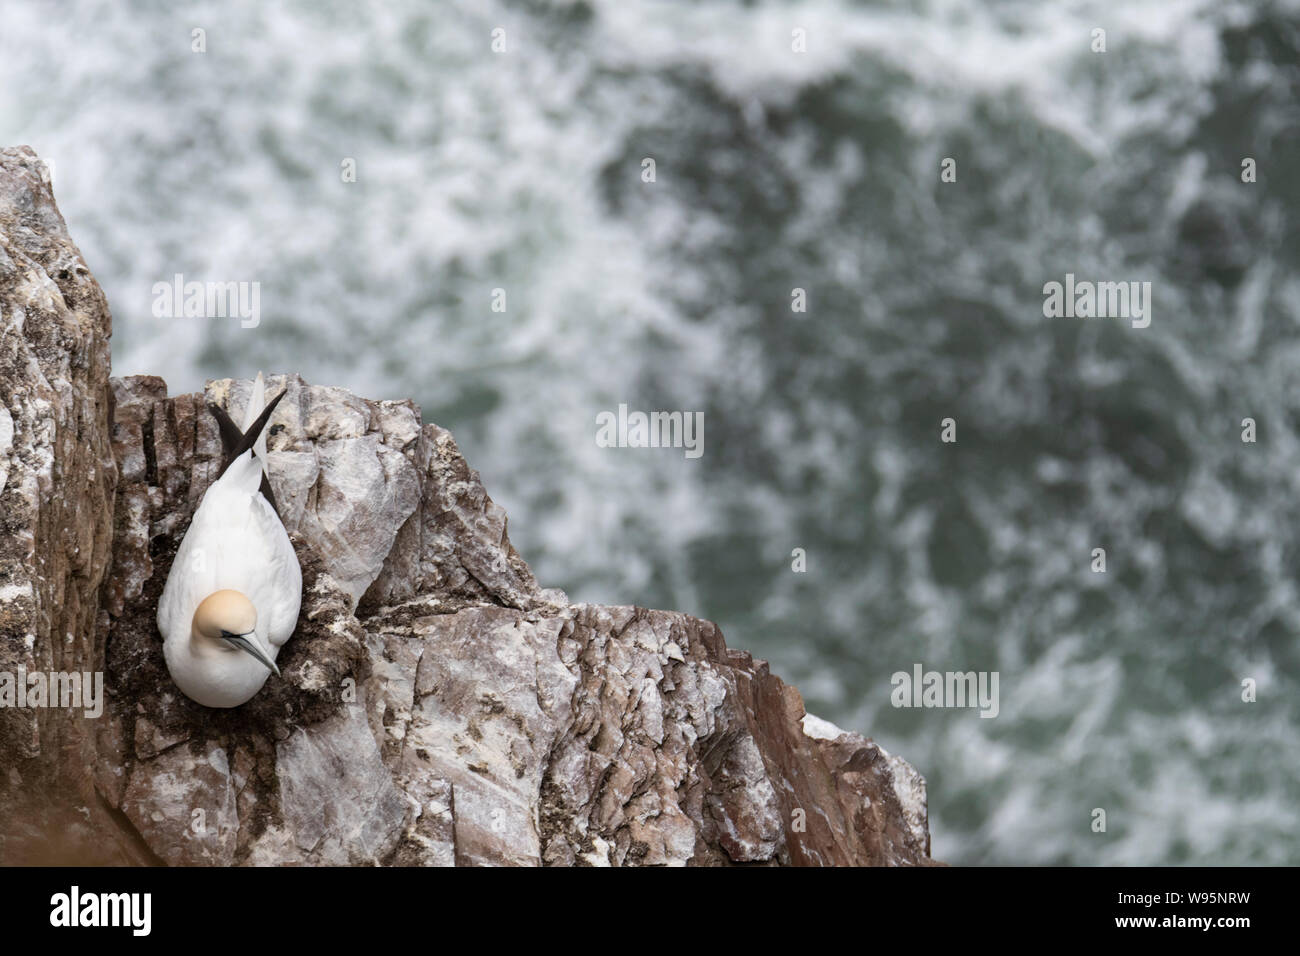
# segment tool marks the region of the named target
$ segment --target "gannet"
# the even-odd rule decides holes
[[[267,405],[263,377],[258,373],[240,430],[221,407],[208,405],[220,428],[227,461],[215,482],[206,490],[177,552],[159,602],[157,619],[169,674],[183,693],[203,706],[225,709],[245,703],[259,691],[271,673],[280,674],[274,659],[295,629],[301,601],[301,570],[292,545],[279,516],[267,477],[264,427],[284,391]]]

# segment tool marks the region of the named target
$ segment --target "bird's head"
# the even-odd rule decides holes
[[[274,661],[265,654],[256,636],[257,611],[250,599],[239,591],[226,589],[213,592],[201,602],[194,613],[192,630],[194,639],[227,650],[237,649],[251,655],[279,677],[280,673]]]

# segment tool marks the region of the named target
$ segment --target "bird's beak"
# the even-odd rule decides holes
[[[278,677],[282,676],[275,662],[265,655],[255,638],[251,640],[249,638],[256,632],[250,632],[246,634],[234,634],[223,631],[221,636],[232,645],[248,653],[264,665]]]

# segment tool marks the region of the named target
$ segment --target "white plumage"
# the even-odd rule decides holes
[[[164,653],[171,678],[188,697],[208,707],[234,707],[246,702],[259,691],[272,671],[280,648],[294,632],[301,602],[301,572],[292,544],[275,510],[259,490],[265,464],[265,437],[262,433],[252,449],[241,454],[205,494],[180,545],[159,602],[157,622],[164,639]],[[247,433],[265,406],[265,387],[259,372],[244,418],[243,430]]]

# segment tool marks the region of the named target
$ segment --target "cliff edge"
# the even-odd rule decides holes
[[[109,379],[110,313],[54,202],[46,168],[29,148],[0,149],[0,800],[0,863],[523,865],[924,865],[930,863],[924,779],[867,739],[806,714],[800,695],[747,653],[729,649],[716,625],[678,612],[570,603],[562,591],[542,589],[508,539],[505,512],[493,502],[447,432],[406,401],[371,401],[291,375],[268,377],[268,394],[289,390],[267,427],[272,485],[304,571],[304,595],[298,630],[278,658],[283,675],[240,709],[211,711],[185,698],[169,680],[154,619],[155,605],[190,517],[220,465],[221,441],[206,402],[242,411],[251,382],[214,380],[202,394],[171,395],[156,376]],[[71,675],[104,681],[101,711],[5,700],[5,673],[11,689],[37,675],[66,692]]]

